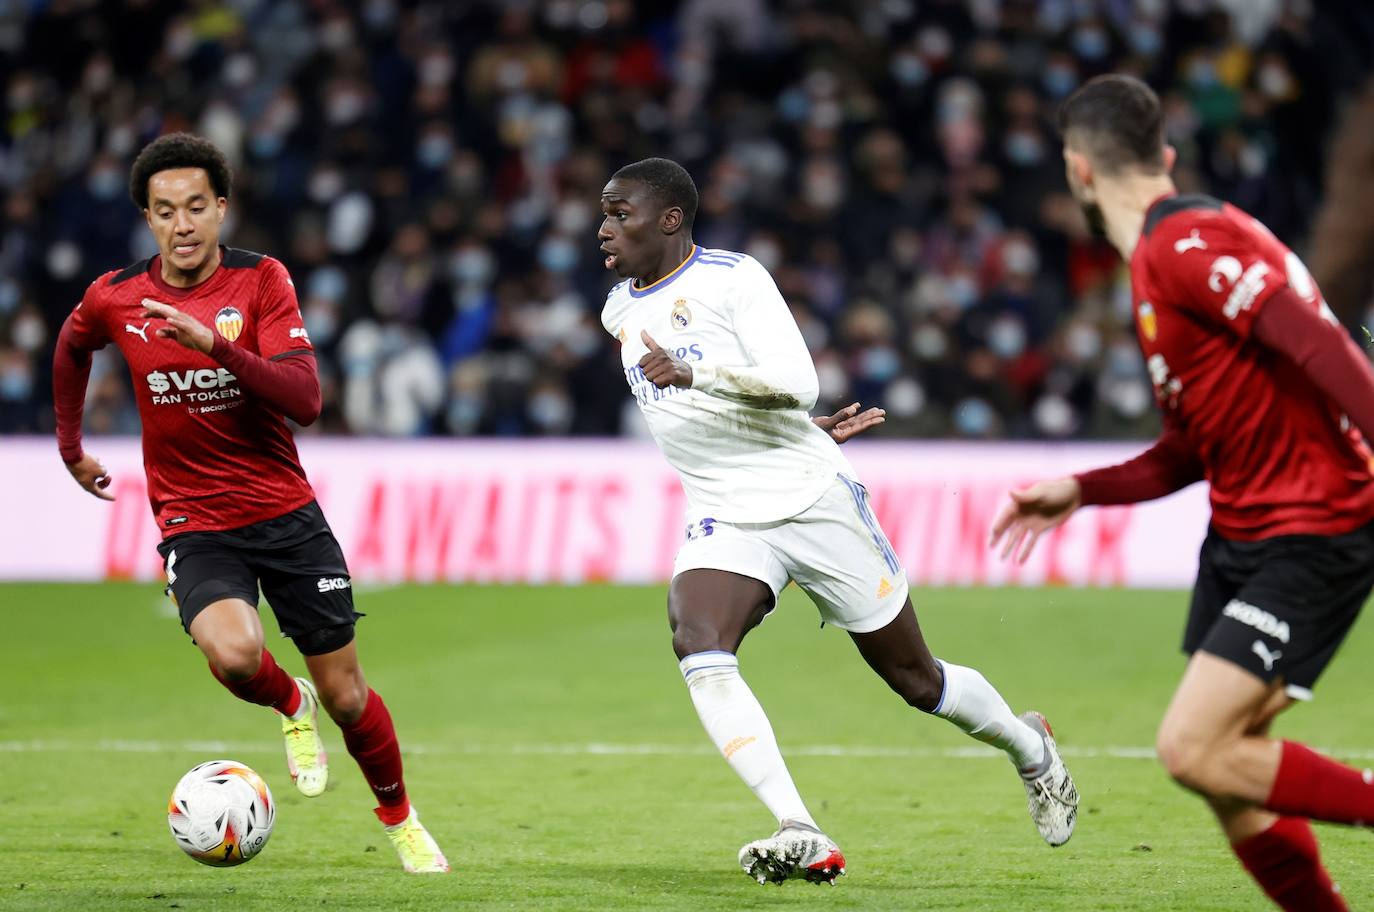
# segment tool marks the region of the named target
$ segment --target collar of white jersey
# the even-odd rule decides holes
[[[638,298],[652,293],[670,284],[677,278],[682,275],[699,256],[702,248],[698,245],[694,244],[688,257],[674,269],[662,277],[650,284],[641,288],[637,288],[633,279],[629,283],[628,289],[631,296]]]

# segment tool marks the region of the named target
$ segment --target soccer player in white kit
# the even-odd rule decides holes
[[[762,883],[793,878],[832,883],[844,870],[844,856],[814,821],[791,779],[764,711],[741,676],[736,653],[745,634],[763,620],[790,579],[812,598],[825,621],[847,631],[870,666],[911,706],[948,719],[965,732],[1006,752],[1023,779],[1033,820],[1047,843],[1060,846],[1073,834],[1078,796],[1043,716],[1030,712],[1017,717],[979,671],[934,659],[924,641],[909,599],[905,574],[870,508],[867,493],[831,435],[807,417],[818,396],[818,376],[799,330],[768,271],[748,254],[699,248],[690,235],[699,197],[690,175],[676,162],[653,157],[624,167],[607,183],[600,198],[604,217],[598,234],[607,267],[626,279],[611,290],[602,314],[603,327],[620,341],[625,375],[657,444],[680,474],[688,505],[686,539],[677,557],[668,602],[675,654],[702,724],[729,764],[777,818],[777,833],[743,846],[738,857],[745,872]]]

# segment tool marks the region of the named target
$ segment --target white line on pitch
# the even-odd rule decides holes
[[[402,744],[403,752],[412,755],[577,756],[697,756],[717,753],[708,745],[684,745],[641,743],[592,743],[579,743],[432,745]],[[156,741],[102,739],[92,742],[65,740],[22,740],[0,741],[0,753],[105,752],[147,754],[179,751],[204,754],[277,753],[281,745],[267,742],[233,742],[212,740]],[[853,746],[814,744],[783,746],[787,756],[855,758],[940,758],[957,759],[1002,757],[1002,752],[983,746],[940,747]],[[1139,746],[1086,746],[1060,745],[1061,754],[1070,758],[1154,759],[1154,748]],[[1374,760],[1374,749],[1358,749],[1321,749],[1327,753],[1346,760]]]

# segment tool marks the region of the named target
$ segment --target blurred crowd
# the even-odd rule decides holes
[[[0,158],[0,433],[51,429],[50,354],[56,330],[92,278],[156,252],[127,191],[127,168],[143,144],[165,131],[193,130],[217,142],[236,169],[226,243],[275,255],[289,266],[320,361],[326,411],[311,432],[393,435],[632,435],[642,428],[599,313],[611,281],[597,252],[598,192],[617,166],[655,154],[683,161],[702,190],[697,242],[747,252],[772,270],[812,349],[822,382],[821,412],[856,399],[888,409],[887,435],[1048,438],[1146,436],[1156,427],[1151,394],[1131,329],[1128,287],[1114,251],[1092,238],[1063,184],[1055,105],[1085,79],[1108,70],[1139,74],[1162,93],[1182,189],[1212,193],[1247,209],[1301,251],[1322,191],[1323,153],[1346,96],[1364,77],[1374,36],[1370,4],[1282,0],[850,0],[552,0],[441,2],[293,0],[38,0],[0,5],[0,64],[6,80]],[[108,349],[92,370],[88,430],[132,433],[139,423],[123,363]]]

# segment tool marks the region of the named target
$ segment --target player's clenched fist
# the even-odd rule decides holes
[[[187,348],[209,354],[213,347],[214,339],[212,331],[197,319],[166,304],[145,299],[143,317],[164,319],[168,325],[157,328],[156,335],[161,338],[170,338]]]
[[[650,351],[639,360],[638,365],[647,379],[659,388],[674,386],[685,389],[691,387],[693,376],[692,369],[688,364],[671,352],[660,347],[647,332],[642,330],[641,337],[643,342]]]

